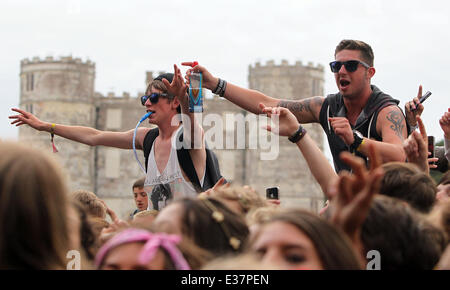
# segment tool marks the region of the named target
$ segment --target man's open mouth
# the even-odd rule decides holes
[[[342,88],[346,87],[351,83],[347,80],[340,80],[340,85]]]

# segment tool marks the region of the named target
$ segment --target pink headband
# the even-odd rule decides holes
[[[95,263],[98,269],[102,264],[104,259],[110,250],[120,245],[135,242],[146,242],[139,256],[138,260],[141,265],[146,265],[153,259],[159,247],[163,248],[169,255],[177,270],[191,270],[189,265],[179,250],[176,245],[180,242],[181,238],[177,235],[171,235],[164,233],[152,233],[145,230],[130,228],[117,234],[101,247],[96,256]]]

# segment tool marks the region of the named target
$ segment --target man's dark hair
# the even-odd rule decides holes
[[[366,43],[362,41],[357,40],[353,40],[343,39],[337,46],[335,50],[335,55],[336,57],[337,53],[343,50],[355,50],[360,51],[361,57],[364,62],[366,62],[369,66],[373,67],[374,60],[374,56],[371,46]]]
[[[432,178],[427,174],[418,169],[414,164],[398,162],[391,162],[383,165],[384,175],[381,181],[380,193],[387,196],[394,197],[407,202],[414,208],[423,213],[428,213],[432,208],[435,202],[437,190],[436,185]]]
[[[443,231],[435,227],[425,220],[424,217],[408,205],[397,199],[379,195],[375,198],[372,204],[367,217],[362,226],[361,237],[364,247],[365,253],[372,250],[376,250],[381,254],[381,270],[432,270],[438,262],[447,244],[446,238]]]
[[[144,187],[145,177],[143,177],[135,181],[132,187],[132,190],[134,190],[134,188],[142,188]]]

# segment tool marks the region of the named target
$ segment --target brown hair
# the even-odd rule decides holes
[[[161,80],[153,80],[147,87],[145,93],[147,95],[149,95],[151,93],[151,89],[153,88],[161,91],[164,93],[168,94],[167,88]],[[175,97],[169,94],[170,95],[166,98],[168,102],[171,102]],[[177,110],[177,113],[181,114],[181,105],[179,105],[176,110]]]
[[[242,245],[246,242],[249,232],[244,219],[241,216],[234,213],[218,200],[212,198],[200,199],[185,198],[175,202],[183,205],[183,211],[181,220],[182,224],[182,232],[184,236],[190,238],[194,243],[200,247],[218,255],[229,253],[236,253],[242,251]],[[234,248],[230,240],[238,241],[239,245]],[[219,223],[217,216],[222,217]]]
[[[361,269],[359,261],[350,241],[345,234],[320,217],[307,211],[299,209],[287,209],[275,215],[266,224],[278,221],[285,222],[293,225],[306,234],[311,240],[315,247],[325,270]],[[255,240],[258,236],[258,233],[255,238]]]
[[[437,263],[445,247],[446,243],[445,237],[443,232],[426,221],[424,217],[407,204],[397,199],[379,195],[374,198],[367,217],[362,226],[361,237],[364,247],[366,251],[375,250],[379,251],[381,258],[381,269],[388,270],[432,270]]]
[[[447,239],[447,242],[450,242],[450,200],[443,200],[445,201],[438,202],[427,217],[427,220],[437,227],[442,229],[446,235]]]
[[[69,249],[68,220],[68,205],[66,185],[64,181],[61,168],[48,156],[39,151],[24,146],[17,143],[0,143],[0,199],[0,269],[65,269],[67,262],[65,255]]]
[[[85,209],[86,213],[94,217],[105,218],[106,218],[106,208],[105,206],[94,193],[86,190],[76,190],[78,191],[74,191],[71,195],[74,200],[79,202],[83,207]]]
[[[143,177],[135,181],[132,187],[132,190],[134,190],[134,188],[142,188],[144,187],[145,177]]]
[[[337,46],[335,50],[335,58],[337,54],[338,53],[343,50],[355,50],[360,51],[360,53],[362,60],[368,64],[369,66],[373,67],[374,61],[374,56],[371,46],[366,43],[362,41],[358,40],[353,40],[343,39]]]
[[[418,169],[416,165],[408,163],[396,162],[391,162],[383,165],[384,175],[381,181],[380,193],[392,197],[398,198],[407,202],[413,207],[421,212],[428,213],[435,203],[437,189],[434,181],[430,176]]]
[[[255,191],[250,188],[240,187],[234,186],[227,188],[220,188],[215,190],[211,192],[211,196],[220,200],[221,199],[233,201],[237,202],[239,206],[241,213],[246,214],[252,209],[261,207],[266,206],[266,201]]]

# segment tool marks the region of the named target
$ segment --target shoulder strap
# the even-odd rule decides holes
[[[146,135],[143,142],[143,149],[145,160],[145,166],[146,170],[147,170],[149,154],[150,154],[152,146],[157,136],[159,136],[159,129],[157,128],[153,128],[155,129],[151,129]]]

